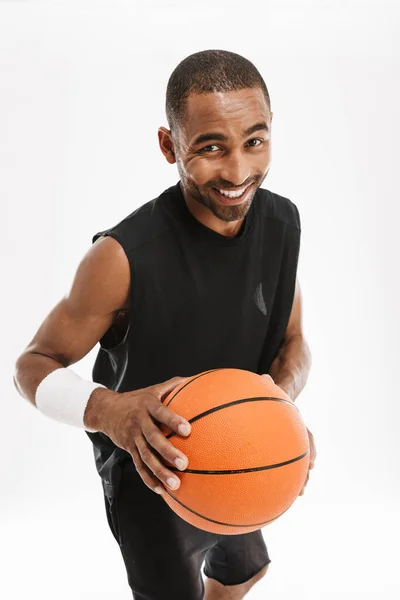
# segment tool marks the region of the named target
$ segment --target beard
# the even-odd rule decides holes
[[[218,203],[218,201],[213,199],[211,190],[207,193],[201,192],[199,188],[195,185],[187,189],[191,196],[200,204],[206,207],[218,218],[226,222],[238,221],[244,218],[248,212],[252,203],[256,189],[252,192],[247,201],[236,205],[228,206]]]
[[[228,206],[218,202],[213,196],[212,187],[219,187],[223,189],[223,185],[210,186],[209,188],[201,188],[195,183],[187,178],[183,172],[179,167],[179,163],[177,163],[178,171],[183,185],[188,194],[197,202],[201,205],[207,208],[220,220],[227,222],[237,221],[243,219],[247,215],[252,203],[256,192],[263,182],[268,172],[266,172],[259,182],[254,182],[250,185],[257,184],[246,201],[236,205]]]

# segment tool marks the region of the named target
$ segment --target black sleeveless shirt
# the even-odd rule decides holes
[[[186,377],[215,368],[240,368],[260,374],[267,373],[283,342],[293,302],[300,244],[301,225],[298,209],[292,201],[266,189],[259,188],[237,236],[228,237],[211,230],[195,218],[188,210],[179,182],[156,198],[143,205],[112,227],[93,236],[92,243],[102,236],[112,236],[120,243],[129,260],[131,281],[129,310],[125,316],[125,328],[120,332],[116,321],[100,340],[100,347],[92,371],[93,380],[115,391],[126,392],[163,382],[177,375]],[[86,432],[93,444],[96,467],[101,478],[105,494],[109,497],[117,495],[121,463],[132,458],[128,452],[118,447],[102,432]]]

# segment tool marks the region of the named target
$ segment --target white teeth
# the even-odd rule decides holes
[[[217,188],[219,192],[220,193],[230,198],[236,198],[241,196],[249,186],[245,187],[247,188],[242,188],[242,190],[236,191],[235,192],[222,190]]]

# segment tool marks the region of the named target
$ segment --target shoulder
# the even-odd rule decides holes
[[[301,230],[301,225],[300,216],[298,208],[294,202],[288,198],[264,188],[259,188],[259,202],[262,214],[266,217],[281,221],[296,228],[296,229]]]
[[[109,236],[117,240],[127,254],[138,249],[142,245],[148,243],[162,235],[168,231],[168,224],[165,218],[161,195],[160,196],[145,203],[126,216],[116,224],[109,228],[98,232],[92,237],[92,243],[94,243],[101,237]]]

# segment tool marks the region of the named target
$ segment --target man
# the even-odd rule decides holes
[[[241,368],[271,377],[294,401],[306,382],[312,359],[302,331],[300,287],[296,278],[300,241],[300,220],[297,206],[288,199],[261,188],[270,166],[272,113],[268,91],[260,73],[250,61],[232,52],[210,50],[190,55],[175,68],[167,85],[166,108],[169,130],[161,126],[158,133],[160,148],[169,163],[176,163],[181,180],[107,230],[95,234],[92,245],[79,266],[70,291],[50,313],[16,363],[15,383],[19,392],[47,416],[84,428],[93,443],[96,465],[102,481],[107,518],[113,534],[120,547],[134,599],[140,600],[194,600],[241,599],[266,572],[270,559],[260,530],[242,535],[218,535],[198,529],[177,516],[157,493],[163,484],[173,493],[181,483],[176,471],[187,469],[189,458],[176,450],[157,427],[162,422],[181,435],[190,435],[190,424],[161,403],[165,396],[189,376],[215,368]],[[93,382],[83,381],[67,367],[82,359],[100,341],[100,347],[93,369]],[[313,437],[310,432],[310,469],[316,457]],[[204,561],[205,586],[200,572]]]

